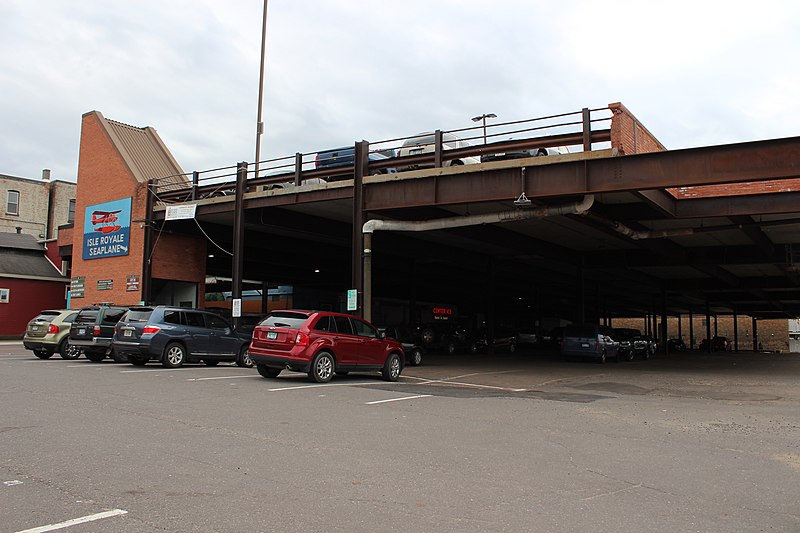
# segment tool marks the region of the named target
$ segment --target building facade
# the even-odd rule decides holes
[[[0,197],[3,203],[0,213],[0,232],[28,234],[39,240],[56,239],[58,226],[72,222],[74,217],[77,187],[76,183],[50,179],[50,170],[44,169],[41,181],[5,175],[0,175]]]

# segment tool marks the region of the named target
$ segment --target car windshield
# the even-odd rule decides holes
[[[80,312],[79,313],[74,322],[80,324],[92,324],[96,321],[98,310],[85,310]]]
[[[293,328],[298,328],[308,319],[307,315],[301,313],[285,312],[277,312],[271,314],[260,323],[261,326],[269,326]]]
[[[53,320],[60,313],[56,312],[42,311],[42,312],[32,320],[37,321],[46,321],[48,322]]]
[[[147,322],[151,315],[153,310],[151,309],[132,309],[128,311],[125,321],[130,322]]]

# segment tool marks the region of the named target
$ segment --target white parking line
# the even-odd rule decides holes
[[[406,400],[415,399],[421,398],[432,397],[432,395],[414,395],[416,396],[411,396],[381,400],[369,402],[366,402],[366,405],[373,405],[386,403]]]
[[[512,371],[506,371],[504,372],[482,373],[467,374],[460,376],[456,376],[448,378],[436,379],[430,379],[406,376],[408,378],[420,381],[419,385],[435,384],[439,383],[444,384],[449,384],[477,388],[483,388],[497,390],[501,390],[513,392],[523,392],[529,390],[525,388],[512,388],[477,384],[453,381],[450,380],[477,375],[506,373]]]
[[[371,381],[369,382],[357,382],[335,383],[330,383],[309,385],[286,387],[280,388],[268,389],[269,392],[273,392],[304,389],[326,387],[347,386],[362,385],[366,385],[375,384],[376,382]]]
[[[240,375],[236,376],[219,376],[215,377],[197,378],[187,378],[187,381],[197,381],[214,380],[229,379],[252,378],[256,378],[261,379],[260,376],[254,375]]]
[[[67,528],[75,525],[89,522],[111,517],[127,514],[127,511],[119,509],[112,510],[78,518],[55,524],[52,524],[16,532],[19,533],[39,533]]]

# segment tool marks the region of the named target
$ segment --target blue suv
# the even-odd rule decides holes
[[[159,361],[167,368],[177,368],[188,362],[202,362],[210,366],[215,365],[222,361],[234,361],[240,366],[252,368],[253,364],[249,356],[250,333],[236,330],[223,318],[217,314],[197,309],[162,306],[149,307],[139,306],[130,309],[117,324],[113,339],[115,352],[126,357],[131,364],[141,366],[152,360]]]

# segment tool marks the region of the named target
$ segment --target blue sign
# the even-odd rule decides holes
[[[83,245],[83,260],[128,255],[129,251],[131,208],[131,197],[86,207],[85,211]]]

